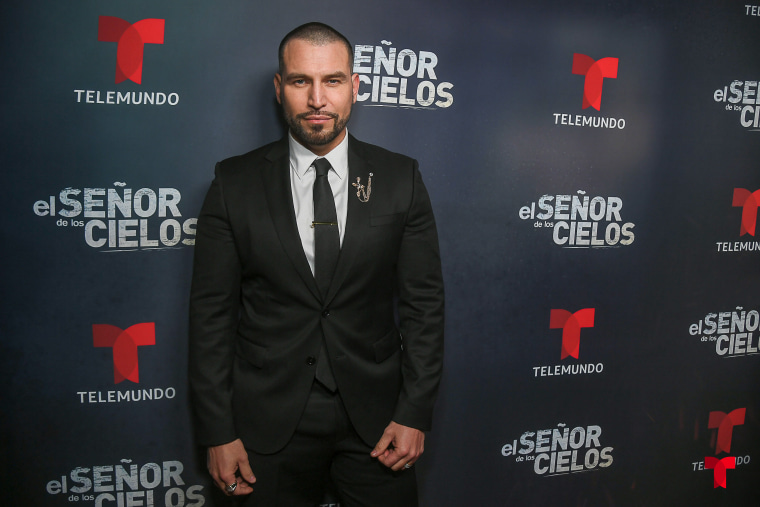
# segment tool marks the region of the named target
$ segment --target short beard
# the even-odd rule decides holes
[[[338,137],[345,128],[350,118],[350,110],[346,117],[341,117],[336,113],[321,111],[311,111],[293,116],[289,115],[283,108],[283,114],[288,125],[294,137],[307,146],[322,146],[330,143]],[[305,120],[308,116],[316,114],[328,116],[334,120],[334,125],[332,129],[328,131],[323,125],[316,125],[309,127],[305,127],[301,120]]]

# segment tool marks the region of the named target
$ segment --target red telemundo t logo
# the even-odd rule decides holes
[[[705,468],[714,470],[714,488],[720,487],[727,488],[726,469],[735,469],[736,459],[735,457],[727,457],[720,459],[713,457],[705,457]]]
[[[617,78],[618,66],[618,58],[607,57],[596,61],[584,54],[574,53],[573,57],[572,74],[585,75],[582,109],[592,107],[598,111],[600,110],[603,84],[603,78]]]
[[[742,215],[740,231],[740,236],[747,234],[755,236],[758,208],[760,205],[760,190],[751,193],[750,191],[743,188],[734,188],[732,207],[742,207]]]
[[[98,41],[117,42],[117,59],[115,83],[120,83],[128,79],[141,85],[144,47],[145,44],[163,44],[165,20],[161,19],[145,19],[132,24],[120,18],[109,16],[99,16],[98,29]]]
[[[113,348],[114,380],[116,384],[126,380],[139,384],[138,346],[155,345],[155,323],[140,323],[123,330],[115,326],[106,324],[96,324],[92,325],[94,347],[109,347]]]
[[[562,338],[561,359],[571,356],[577,359],[579,357],[580,335],[581,328],[588,328],[594,326],[594,322],[595,308],[586,308],[573,313],[563,309],[552,309],[550,315],[550,329],[562,329]]]
[[[714,411],[709,413],[708,428],[713,429],[718,429],[715,451],[716,455],[722,452],[730,453],[731,447],[731,443],[734,426],[743,425],[745,420],[746,408],[742,408],[734,410],[727,414],[720,411]]]

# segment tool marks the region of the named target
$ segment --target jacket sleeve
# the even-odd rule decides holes
[[[197,441],[204,446],[218,445],[232,441],[237,438],[232,415],[232,371],[240,301],[241,265],[235,243],[225,200],[220,165],[216,164],[216,176],[207,194],[198,219],[189,310],[189,379],[196,424]]]
[[[400,424],[428,431],[432,424],[432,414],[442,370],[443,358],[444,315],[444,292],[437,232],[431,204],[415,160],[412,175],[413,191],[400,247],[397,266],[398,308],[403,351],[402,362],[403,383],[395,411],[394,421]]]

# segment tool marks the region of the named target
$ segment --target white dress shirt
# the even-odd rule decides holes
[[[297,225],[304,251],[313,275],[314,271],[314,229],[312,225],[314,217],[313,192],[313,186],[316,175],[316,171],[313,165],[315,159],[320,158],[295,140],[289,132],[290,175],[292,196]],[[325,156],[332,166],[328,173],[328,181],[334,195],[341,247],[343,242],[347,212],[348,192],[348,134],[341,143]]]

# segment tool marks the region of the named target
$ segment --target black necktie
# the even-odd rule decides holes
[[[314,162],[316,173],[313,189],[314,211],[314,218],[313,225],[315,237],[315,278],[323,299],[326,297],[333,275],[340,251],[340,242],[334,198],[328,179],[328,172],[331,166],[325,158],[318,158]],[[331,370],[324,335],[315,375],[317,380],[333,393],[337,390],[337,385]]]
[[[340,241],[337,220],[337,215],[332,191],[328,179],[328,172],[331,167],[330,163],[324,158],[318,158],[314,162],[316,173],[313,189],[314,211],[314,219],[313,223],[315,238],[315,279],[323,298],[327,296],[327,292],[335,269],[340,251]]]

